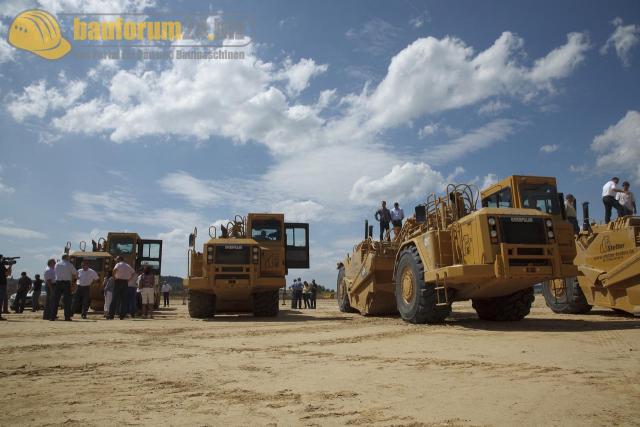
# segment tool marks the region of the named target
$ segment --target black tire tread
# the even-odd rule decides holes
[[[345,286],[343,286],[343,281],[345,273],[344,268],[341,268],[338,273],[336,293],[336,298],[340,312],[347,313],[358,313],[358,310],[354,309],[350,304],[346,290]]]
[[[542,289],[546,304],[554,313],[563,314],[585,314],[591,311],[593,306],[589,304],[582,290],[579,285],[577,278],[571,278],[569,279],[565,279],[565,287],[566,301],[562,302],[558,302],[551,289],[551,282],[547,281],[542,284]]]
[[[506,296],[484,299],[472,299],[472,305],[481,319],[495,321],[520,321],[530,313],[531,306],[535,298],[533,287],[531,287]]]
[[[442,323],[451,314],[451,304],[444,306],[437,306],[437,296],[434,284],[424,284],[424,266],[417,250],[416,246],[409,246],[404,248],[400,255],[398,264],[404,256],[410,256],[417,267],[418,274],[416,279],[419,281],[419,286],[420,290],[418,298],[418,307],[414,316],[408,317],[402,313],[399,306],[398,308],[404,321],[417,324],[434,323]],[[396,292],[399,292],[399,285],[400,277],[394,277],[395,287]],[[401,274],[397,270],[396,274]],[[400,297],[396,296],[397,300]]]
[[[189,290],[188,310],[191,318],[209,318],[215,316],[216,304],[216,299],[215,295],[209,293]]]
[[[272,291],[257,293],[253,295],[253,312],[254,316],[259,317],[276,317],[279,312],[279,292],[276,288],[276,290]]]

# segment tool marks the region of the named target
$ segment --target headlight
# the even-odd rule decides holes
[[[497,237],[497,231],[495,230],[491,230],[490,232],[490,236],[493,237]]]
[[[549,230],[551,231],[548,231],[548,236],[551,240],[552,239],[554,238],[554,234],[553,231]]]
[[[549,228],[551,228],[553,225],[552,221],[549,219],[547,219],[546,222],[546,226]]]
[[[495,226],[496,222],[495,218],[491,217],[489,217],[488,222],[490,226]]]

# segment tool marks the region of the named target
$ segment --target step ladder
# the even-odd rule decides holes
[[[435,285],[436,301],[436,306],[449,306],[447,287],[446,282],[446,274],[441,282],[439,281],[437,276],[436,279]]]

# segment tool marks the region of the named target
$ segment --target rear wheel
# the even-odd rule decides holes
[[[213,317],[215,314],[216,296],[212,294],[198,291],[189,291],[188,309],[190,317],[195,318],[206,318]]]
[[[254,316],[259,317],[274,317],[278,315],[279,309],[279,290],[272,291],[259,293],[253,295],[253,312]]]
[[[348,294],[346,287],[346,284],[344,280],[345,273],[344,267],[339,269],[337,280],[337,286],[336,297],[338,305],[340,311],[344,313],[357,313],[358,311],[351,306],[349,301]]]
[[[521,320],[529,314],[531,306],[534,300],[534,293],[533,288],[528,288],[506,296],[484,299],[472,299],[472,305],[478,315],[482,320],[503,321],[517,321]]]
[[[396,267],[394,277],[396,302],[399,313],[404,320],[411,323],[442,323],[451,311],[451,305],[437,305],[438,301],[434,284],[424,282],[424,267],[416,248],[412,246],[403,249]]]
[[[553,312],[564,314],[582,314],[587,313],[593,308],[587,301],[585,296],[580,287],[576,277],[560,280],[554,280],[545,282],[541,285],[546,304]]]

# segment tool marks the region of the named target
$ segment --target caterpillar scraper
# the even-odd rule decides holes
[[[563,256],[556,234],[558,222],[549,213],[532,208],[477,207],[478,192],[473,186],[462,184],[457,185],[449,184],[443,196],[430,195],[425,203],[416,207],[414,216],[405,222],[399,234],[392,240],[377,242],[372,239],[372,227],[366,226],[365,237],[338,266],[337,297],[340,310],[344,312],[358,312],[364,315],[382,315],[399,313],[405,321],[413,323],[441,323],[450,314],[452,302],[470,300],[479,317],[488,320],[521,320],[528,314],[534,298],[533,285],[546,280],[569,277],[578,273],[571,254]]]
[[[608,308],[640,316],[640,216],[626,216],[606,224],[590,224],[588,202],[583,203],[583,226],[581,232],[575,237],[570,224],[566,220],[562,193],[558,193],[555,178],[549,177],[519,176],[511,176],[488,188],[482,192],[483,206],[495,206],[512,208],[534,207],[552,215],[556,223],[557,237],[563,262],[571,258],[578,269],[578,276],[545,281],[541,284],[547,306],[556,313],[571,314],[581,314],[589,312],[594,305]]]
[[[279,289],[285,287],[285,276],[290,268],[309,268],[309,226],[305,223],[285,223],[283,214],[267,213],[251,213],[246,217],[237,216],[225,226],[221,226],[219,236],[217,227],[213,226],[209,229],[209,240],[203,244],[202,253],[196,249],[197,229],[190,235],[188,257],[188,277],[184,282],[189,292],[188,310],[191,318],[207,318],[219,313],[235,313],[252,312],[255,316],[264,317],[277,316],[279,311]]]

